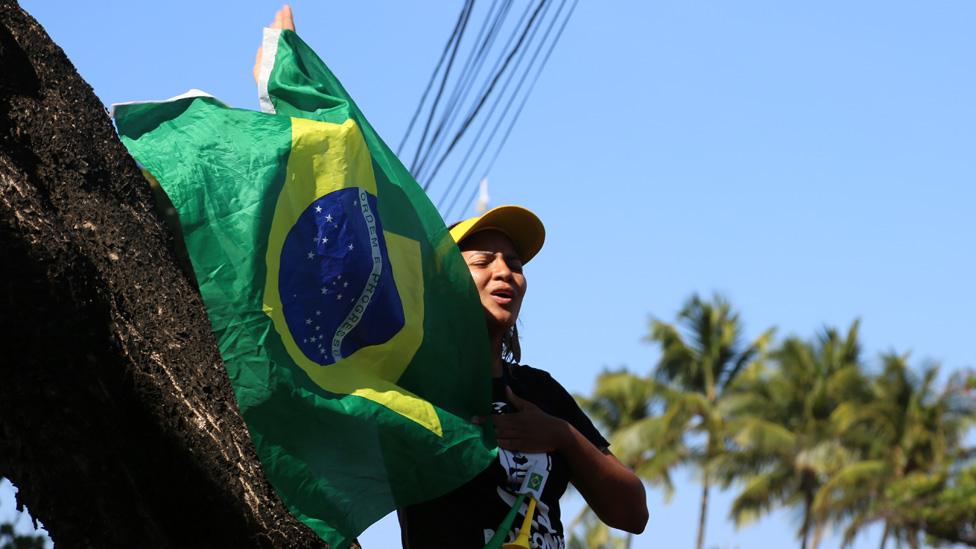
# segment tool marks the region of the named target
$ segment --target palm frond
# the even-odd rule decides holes
[[[727,426],[727,434],[735,443],[738,449],[744,452],[751,452],[774,456],[778,455],[783,457],[792,456],[797,445],[797,435],[790,430],[777,423],[753,416],[747,416],[730,420]]]
[[[787,486],[793,478],[792,471],[782,468],[778,468],[767,472],[749,477],[744,480],[745,486],[733,501],[730,512],[730,517],[735,522],[737,529],[757,519],[763,514],[770,511],[778,501],[782,499]]]
[[[842,506],[852,500],[871,497],[880,487],[888,470],[888,464],[882,460],[863,460],[843,467],[821,486],[814,499],[813,508],[817,514],[826,514],[835,506]]]

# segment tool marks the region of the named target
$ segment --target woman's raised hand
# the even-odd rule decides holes
[[[294,19],[290,5],[286,4],[277,11],[273,20],[268,26],[269,28],[295,31]],[[259,78],[262,56],[262,46],[258,47],[253,72],[255,82],[259,84]]]

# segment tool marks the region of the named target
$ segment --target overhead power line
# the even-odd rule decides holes
[[[484,65],[484,62],[505,17],[512,4],[512,0],[504,0],[496,13],[495,8],[499,0],[495,0],[475,42],[477,46],[477,53],[469,58],[459,78],[459,84],[454,91],[444,114],[431,141],[431,145],[427,150],[415,173],[419,179],[424,177],[424,169],[429,168],[428,159],[437,157],[442,149],[444,141],[441,137],[448,128],[453,125],[460,110],[458,106],[465,101],[473,88],[472,84]],[[486,36],[485,28],[491,22]]]
[[[561,13],[567,2],[563,0],[549,24],[539,43],[538,47],[534,48],[530,62],[521,76],[513,92],[507,96],[507,101],[501,116],[496,119],[488,139],[479,149],[478,156],[465,175],[462,181],[467,180],[475,175],[475,170],[481,161],[505,119],[528,76],[531,72],[542,48],[558,20]],[[449,216],[453,212],[454,207],[466,186],[460,185],[445,212]],[[517,119],[517,114],[509,117],[512,127]],[[535,72],[536,75],[541,74],[541,68]],[[487,176],[486,172],[478,179]],[[470,200],[464,204],[465,208]]]
[[[447,218],[467,189],[474,189],[495,163],[577,4],[575,0],[564,17],[567,0],[541,0],[527,5],[516,23],[509,20],[513,0],[493,0],[487,8],[476,9],[476,0],[466,0],[397,150],[399,154],[409,147],[414,152],[410,166],[411,171],[427,192],[440,196],[437,202]],[[470,23],[479,27],[473,41],[464,42],[465,30]],[[443,166],[454,167],[451,179],[439,177]],[[487,164],[481,165],[489,150],[493,151]],[[498,40],[507,28],[508,40]],[[560,3],[556,10],[549,9],[553,2]],[[536,64],[543,50],[542,63]],[[549,38],[556,27],[555,38]]]
[[[455,27],[447,43],[425,89],[420,101],[417,106],[406,131],[397,149],[397,155],[399,156],[405,144],[413,129],[417,119],[422,111],[428,95],[445,60],[450,52],[460,33],[466,21],[466,17],[469,1],[466,1],[464,8],[462,10]]]
[[[414,171],[423,149],[424,144],[433,119],[436,113],[438,104],[448,81],[453,63],[456,56],[474,4],[474,0],[467,0],[463,9],[459,23],[459,31],[456,35],[456,39],[451,50],[450,56],[439,87],[430,110],[430,115],[425,125],[410,171]]]
[[[430,177],[434,177],[446,158],[461,139],[490,96],[512,60],[519,51],[525,40],[526,36],[536,28],[535,22],[541,10],[550,3],[545,0],[540,0],[538,6],[533,12],[531,17],[521,33],[515,45],[505,58],[500,69],[491,80],[487,88],[466,117],[449,145],[447,150],[435,167]]]
[[[482,171],[481,178],[483,179],[487,177],[499,156],[526,104],[528,99],[532,92],[550,57],[578,3],[578,0],[574,0],[572,5],[567,15],[564,19],[554,39],[551,43],[549,48],[527,91],[523,96],[520,104],[514,115],[510,118],[510,122],[494,154],[487,165]],[[474,190],[462,208],[461,212],[470,206],[477,196],[477,186]]]
[[[526,34],[534,34],[533,18],[523,25],[530,13],[535,16],[539,14],[538,9],[548,5],[544,1],[539,3],[535,11],[529,5],[509,39],[510,46],[509,50],[510,55],[499,59],[494,73],[500,77],[503,73],[498,69],[506,60],[510,60],[512,55],[518,54],[513,70],[509,72],[503,85],[488,112],[482,119],[479,127],[472,140],[467,144],[466,149],[454,175],[441,193],[441,197],[437,204],[439,209],[443,208],[445,202],[457,183],[460,172],[468,162],[472,154],[479,145],[482,136],[496,110],[502,96],[507,89],[513,75],[524,57],[524,50],[520,50]],[[478,97],[487,98],[495,81],[485,82]],[[430,177],[436,176],[438,170],[444,163],[450,153],[450,149],[441,156]],[[471,120],[476,114],[475,109],[480,109],[483,101],[472,106],[465,118]],[[457,143],[461,135],[457,135],[453,143]],[[467,129],[463,126],[459,134]],[[447,212],[441,211],[447,218]]]

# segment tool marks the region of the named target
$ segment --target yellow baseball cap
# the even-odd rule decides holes
[[[531,211],[523,207],[512,205],[503,205],[491,209],[481,215],[461,221],[450,228],[450,233],[456,244],[475,233],[487,230],[496,230],[506,235],[512,242],[523,263],[526,263],[536,255],[542,247],[545,239],[545,229],[540,219]]]

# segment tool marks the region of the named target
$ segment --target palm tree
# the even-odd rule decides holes
[[[674,492],[669,472],[672,458],[661,459],[662,452],[652,452],[665,446],[660,436],[659,419],[652,415],[652,409],[657,398],[654,380],[623,370],[605,371],[598,376],[592,396],[576,396],[577,400],[590,417],[594,419],[608,437],[615,456],[643,479],[651,483],[663,486],[668,497]],[[579,527],[583,529],[583,538],[587,547],[630,547],[631,533],[622,539],[615,537],[587,506],[571,523],[570,530]],[[573,534],[571,541],[578,544],[583,542]]]
[[[840,470],[819,491],[814,504],[821,513],[851,517],[844,535],[845,542],[851,541],[860,529],[874,521],[884,521],[885,527],[881,545],[883,549],[889,536],[917,548],[920,530],[924,526],[911,518],[919,502],[903,501],[899,494],[917,493],[920,485],[943,482],[957,459],[962,456],[961,445],[972,409],[960,403],[949,390],[936,391],[935,384],[939,368],[934,365],[925,366],[918,376],[909,368],[907,356],[890,353],[882,356],[882,372],[871,381],[871,401],[845,403],[835,411],[833,421],[837,431],[848,444],[861,448],[861,458]]]
[[[855,458],[832,433],[831,416],[841,403],[864,401],[866,384],[861,370],[858,324],[855,320],[844,336],[835,329],[826,329],[811,343],[792,336],[770,354],[769,365],[755,364],[743,372],[727,392],[723,412],[729,418],[727,431],[731,449],[717,460],[715,468],[726,484],[737,481],[744,486],[732,503],[731,516],[738,526],[778,506],[798,507],[803,518],[797,534],[803,549],[807,548],[813,533],[812,547],[816,547],[824,525],[814,517],[814,499],[825,478]]]
[[[589,507],[585,506],[569,527],[570,535],[567,544],[567,549],[626,549],[630,548],[631,534],[621,537],[614,535],[610,528],[603,523]],[[577,534],[577,529],[582,529],[581,534]]]
[[[632,534],[628,532],[626,537],[621,537],[614,534],[610,527],[603,523],[589,507],[584,505],[582,510],[570,524],[567,530],[570,534],[566,545],[567,549],[629,549]]]
[[[715,295],[710,302],[696,295],[689,299],[679,313],[676,326],[657,320],[652,321],[648,339],[661,347],[661,357],[655,369],[659,392],[664,396],[667,408],[658,421],[658,436],[668,443],[659,462],[691,461],[700,469],[702,490],[696,548],[703,548],[709,493],[712,481],[710,467],[724,451],[725,424],[720,410],[727,389],[741,372],[756,359],[772,336],[772,328],[747,345],[743,345],[741,339],[742,327],[738,315],[723,297]]]

